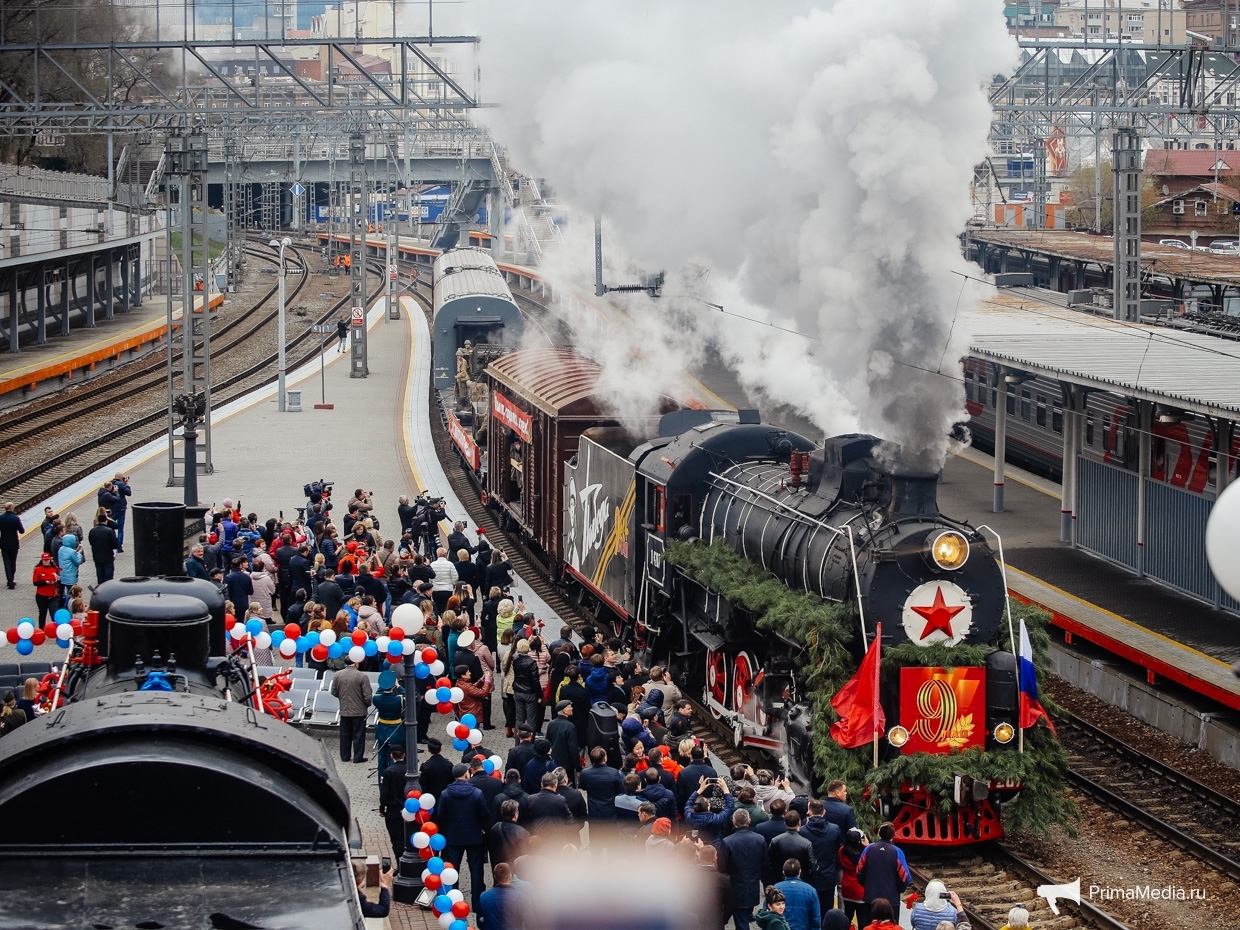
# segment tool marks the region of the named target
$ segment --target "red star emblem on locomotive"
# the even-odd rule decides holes
[[[910,609],[926,620],[926,626],[920,637],[921,641],[937,630],[942,631],[950,639],[954,638],[951,622],[952,618],[965,609],[964,605],[953,607],[946,605],[941,586],[935,588],[935,594],[933,602],[930,606],[923,607],[913,606]]]

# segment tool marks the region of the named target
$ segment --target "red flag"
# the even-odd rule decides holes
[[[857,672],[832,699],[831,704],[841,718],[830,727],[830,736],[844,748],[856,748],[867,744],[887,730],[885,716],[879,700],[879,686],[881,638],[881,624],[877,624],[873,640],[863,659]]]

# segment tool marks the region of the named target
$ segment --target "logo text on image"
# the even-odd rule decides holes
[[[1157,885],[1145,884],[1125,887],[1090,885],[1088,889],[1089,898],[1107,901],[1129,900],[1134,901],[1175,901],[1206,900],[1208,896],[1206,888],[1190,888],[1175,884]]]

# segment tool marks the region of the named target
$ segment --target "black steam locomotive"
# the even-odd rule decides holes
[[[351,816],[347,792],[322,744],[254,707],[249,677],[224,657],[224,604],[218,589],[207,581],[172,577],[113,580],[101,585],[93,596],[80,643],[63,679],[64,703],[0,740],[0,859],[19,882],[0,898],[0,927],[285,927],[290,928],[365,927],[349,860]]]
[[[820,449],[803,437],[762,424],[755,410],[728,414],[684,409],[662,417],[658,437],[638,445],[623,429],[601,427],[584,432],[563,477],[563,573],[601,617],[610,616],[648,660],[665,663],[733,734],[735,742],[779,758],[806,782],[815,782],[809,747],[810,700],[798,672],[804,646],[757,627],[756,618],[689,577],[664,558],[670,541],[720,541],[793,588],[858,607],[857,654],[881,622],[884,647],[912,642],[921,646],[995,643],[1006,599],[1002,571],[984,536],[971,527],[938,512],[936,474],[901,474],[883,463],[890,451],[877,437],[855,434],[829,438]],[[1006,749],[1016,722],[1015,658],[996,650],[976,672],[975,694],[984,693],[985,715],[969,744]],[[883,681],[887,723],[897,731],[883,753],[899,752],[898,736],[912,725],[902,718],[899,685]],[[991,838],[1000,830],[996,811],[984,800],[971,824],[986,821],[990,834],[953,830],[949,842]],[[946,752],[963,745],[958,730],[952,739],[919,751]]]

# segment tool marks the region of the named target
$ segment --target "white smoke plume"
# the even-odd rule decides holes
[[[958,340],[949,346],[965,268],[957,238],[970,214],[968,190],[973,165],[984,156],[991,112],[984,91],[991,78],[1013,66],[1016,49],[1004,26],[1001,0],[848,0],[757,4],[736,0],[705,4],[571,0],[506,1],[471,5],[480,36],[485,98],[500,105],[484,117],[521,167],[544,177],[579,217],[606,216],[607,255],[670,274],[661,302],[630,301],[632,346],[594,346],[619,361],[612,384],[662,385],[668,358],[687,364],[705,339],[713,341],[749,391],[804,411],[826,434],[859,427],[900,443],[906,466],[938,468],[952,423],[963,416]],[[569,276],[586,286],[592,278],[592,230],[577,228]],[[725,315],[702,301],[723,304]]]

